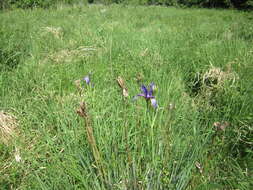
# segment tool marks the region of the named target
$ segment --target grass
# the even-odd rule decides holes
[[[252,136],[252,124],[253,118],[252,99],[253,22],[251,13],[228,10],[183,9],[149,6],[111,6],[93,5],[84,7],[76,6],[45,10],[41,9],[4,11],[0,13],[0,110],[16,117],[18,125],[14,130],[15,136],[9,143],[0,142],[0,189],[246,189],[253,187]],[[140,98],[135,103],[131,98],[140,92],[140,84],[147,84],[155,82],[157,89],[156,96],[159,106],[157,110],[147,109],[145,100]],[[90,73],[93,86],[84,85],[80,95],[73,82]],[[124,99],[116,80],[119,75],[124,79],[130,97]],[[81,101],[85,101],[87,117],[82,118],[75,112]],[[229,123],[225,130],[218,127],[225,123]],[[87,134],[87,127],[92,130]],[[219,122],[216,128],[214,122]]]

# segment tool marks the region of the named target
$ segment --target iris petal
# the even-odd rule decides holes
[[[150,85],[150,94],[153,94],[153,92],[155,89],[155,84],[152,82]]]
[[[146,95],[141,93],[142,94],[138,94],[137,96],[141,96],[146,98]]]
[[[151,99],[151,105],[156,109],[158,106],[157,102],[155,98],[151,98],[150,101]]]
[[[141,86],[141,90],[145,96],[143,97],[146,97],[148,95],[148,91],[146,87],[143,85]]]
[[[89,85],[90,84],[90,80],[89,76],[85,76],[83,79],[86,83],[87,84]]]

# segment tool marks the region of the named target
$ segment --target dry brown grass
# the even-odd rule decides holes
[[[239,77],[236,72],[232,71],[231,66],[231,64],[228,64],[225,70],[220,69],[222,68],[212,66],[205,72],[201,73],[197,73],[195,76],[195,81],[196,88],[194,92],[195,93],[196,93],[198,97],[194,101],[194,105],[198,107],[204,107],[210,111],[215,109],[214,105],[216,101],[217,96],[222,93],[223,93],[226,88],[228,87],[232,87],[237,80],[239,80]]]
[[[204,85],[208,85],[209,87],[218,86],[223,86],[226,81],[231,81],[233,85],[233,83],[238,79],[238,76],[233,72],[229,69],[226,71],[222,71],[221,68],[217,67],[211,66],[211,68],[203,74],[202,78],[202,82]]]
[[[128,90],[125,83],[124,79],[121,77],[119,75],[117,79],[116,79],[119,86],[122,90],[122,96],[124,97],[128,97],[129,95]]]
[[[62,39],[63,33],[63,31],[61,27],[45,27],[41,28],[47,33],[49,33],[53,34],[53,36],[59,39]]]
[[[6,113],[2,111],[0,111],[0,141],[7,145],[8,145],[14,136],[17,128],[17,121],[15,117],[10,114]]]
[[[90,47],[81,46],[76,49],[72,50],[68,50],[68,49],[61,50],[50,55],[49,58],[50,59],[55,63],[59,63],[70,62],[75,58],[80,58],[88,56],[92,52],[96,50],[95,48],[91,47]]]

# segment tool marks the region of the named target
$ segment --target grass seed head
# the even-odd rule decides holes
[[[224,122],[214,122],[213,126],[214,125],[215,128],[216,126],[216,130],[226,131],[225,130],[229,125],[230,124],[226,121]]]
[[[76,110],[78,111],[76,111],[79,116],[85,118],[88,116],[87,113],[86,103],[84,102],[80,102],[80,107]]]
[[[116,79],[119,86],[122,90],[122,93],[123,97],[128,97],[129,95],[128,90],[125,84],[125,82],[123,78],[119,76],[117,79]]]

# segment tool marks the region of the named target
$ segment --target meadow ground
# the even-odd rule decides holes
[[[253,17],[252,13],[229,10],[185,9],[149,6],[110,6],[95,5],[91,6],[60,6],[54,9],[45,9],[2,11],[0,15],[0,147],[0,189],[226,189],[250,189],[253,185],[252,137],[253,103],[252,79],[253,73]],[[153,81],[157,87],[155,96],[159,106],[156,110],[146,104],[145,99],[141,97],[134,101],[132,97],[140,93],[140,84],[149,85]],[[116,80],[118,76],[123,77],[130,97],[123,97]],[[87,117],[82,118],[75,112],[81,101],[85,101]],[[89,73],[92,85],[88,85],[82,80],[77,82]]]

